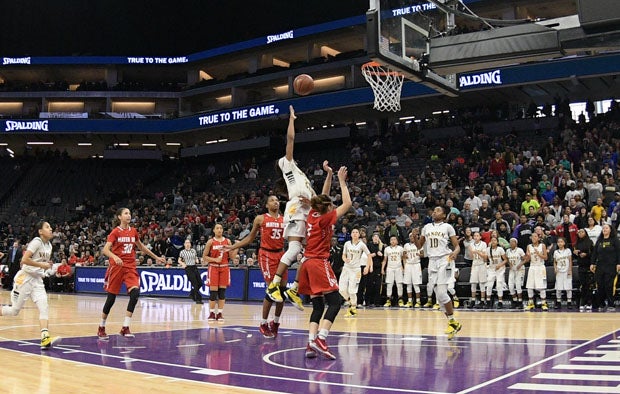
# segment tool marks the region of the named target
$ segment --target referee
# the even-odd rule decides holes
[[[181,267],[184,267],[188,279],[192,286],[189,297],[197,303],[195,304],[203,304],[201,292],[202,285],[199,271],[197,265],[198,259],[196,251],[192,247],[190,239],[186,239],[184,243],[184,249],[180,251],[178,262]]]

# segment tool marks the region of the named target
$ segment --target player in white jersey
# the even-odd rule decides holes
[[[0,315],[5,316],[17,316],[28,298],[31,298],[39,310],[39,319],[41,331],[41,349],[49,349],[52,344],[52,339],[49,334],[48,329],[48,324],[49,316],[47,295],[43,280],[46,271],[52,267],[51,259],[52,251],[51,239],[53,238],[52,228],[48,222],[40,221],[35,225],[34,236],[28,245],[21,260],[22,266],[21,270],[15,276],[13,289],[11,293],[12,306],[2,306]]]
[[[417,243],[419,239],[419,228],[414,228],[409,235],[410,241],[404,245],[404,258],[405,262],[403,283],[407,285],[407,289],[408,301],[405,306],[420,308],[421,306],[421,295],[420,286],[422,283],[422,274],[420,252],[417,246]],[[415,297],[413,297],[413,292],[415,289]]]
[[[289,106],[290,113],[287,131],[287,139],[285,155],[277,161],[277,168],[281,173],[281,179],[286,185],[289,200],[286,205],[284,213],[285,230],[283,235],[288,241],[287,251],[283,255],[273,280],[269,285],[266,291],[267,295],[275,302],[284,302],[279,288],[281,280],[283,274],[293,262],[297,261],[298,254],[302,252],[302,243],[306,236],[306,221],[310,209],[309,200],[316,195],[308,178],[299,168],[294,160],[293,156],[295,137],[295,121],[296,117],[293,105]],[[298,286],[298,278],[296,277],[293,286],[284,292],[285,297],[299,310],[303,310],[303,304],[297,292]],[[322,194],[329,194],[333,172],[325,160],[322,166],[326,173],[326,178],[323,187]]]
[[[509,273],[508,286],[509,292],[512,297],[512,307],[515,308],[520,305],[522,307],[523,298],[522,297],[522,291],[525,274],[525,269],[524,265],[525,261],[525,253],[522,249],[518,247],[518,240],[515,238],[510,238],[510,248],[506,250],[506,255],[510,269]]]
[[[556,296],[555,309],[560,309],[561,307],[562,291],[566,291],[567,297],[567,308],[572,310],[572,253],[570,248],[566,248],[566,243],[565,238],[561,237],[557,239],[558,250],[557,248],[554,252],[553,257],[556,280],[555,284]]]
[[[453,306],[452,300],[448,294],[448,284],[453,275],[451,262],[455,260],[460,250],[459,242],[454,229],[450,224],[443,222],[451,209],[441,206],[437,206],[433,211],[432,216],[433,222],[424,226],[420,238],[418,246],[420,248],[427,244],[427,255],[429,258],[429,281],[435,283],[435,289],[436,299],[448,319],[448,326],[445,332],[448,336],[448,339],[452,339],[462,328],[462,324],[457,321],[454,317]],[[453,250],[449,248],[451,242]]]
[[[357,316],[357,295],[361,274],[362,258],[366,257],[366,262],[364,271],[364,275],[367,275],[372,266],[372,259],[369,251],[365,243],[361,241],[359,229],[355,228],[351,231],[352,239],[344,243],[342,258],[344,262],[343,268],[339,280],[339,291],[343,298],[350,301],[350,306],[345,317]]]
[[[547,259],[548,255],[546,246],[540,242],[539,234],[533,233],[531,236],[532,243],[527,246],[526,257],[530,264],[526,285],[528,292],[528,303],[525,308],[527,310],[532,310],[535,306],[534,299],[536,290],[539,291],[540,297],[542,301],[542,311],[548,311],[548,306],[546,300],[546,293],[547,283],[545,262]]]
[[[489,262],[487,266],[486,300],[487,308],[491,308],[492,306],[491,296],[494,283],[495,282],[498,299],[498,307],[500,310],[503,306],[503,294],[505,286],[505,268],[507,261],[504,249],[499,244],[497,237],[492,237],[490,243],[487,253]]]
[[[486,277],[487,273],[486,264],[488,247],[486,243],[481,240],[481,236],[479,232],[474,232],[473,237],[473,241],[469,246],[472,259],[472,265],[470,277],[470,281],[472,298],[472,303],[471,305],[478,309],[484,307],[484,301],[486,298],[486,291],[485,287],[487,279]],[[476,303],[476,296],[478,286],[480,290],[481,295],[479,303]]]
[[[403,293],[403,258],[404,250],[402,246],[398,245],[398,238],[395,236],[390,236],[390,245],[384,249],[384,258],[382,262],[382,275],[385,275],[386,290],[387,300],[384,306],[389,308],[392,304],[391,301],[393,284],[396,284],[397,288],[398,301],[398,305],[402,307],[404,303],[402,299]]]

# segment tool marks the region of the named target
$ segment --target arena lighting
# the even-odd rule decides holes
[[[92,146],[92,143],[86,142],[81,142],[83,143],[79,143],[76,145],[81,146]]]
[[[216,97],[215,99],[218,103],[225,104],[223,103],[228,103],[232,102],[232,95],[226,95],[224,96]]]
[[[363,126],[367,124],[366,122],[358,122],[354,124],[357,126]]]
[[[344,76],[336,76],[332,77],[324,78],[314,80],[315,86],[315,88],[323,88],[332,87],[335,85],[339,84],[343,85],[345,80]]]
[[[127,143],[115,143],[114,146],[129,146],[129,144]]]
[[[8,143],[0,143],[0,146],[8,146]]]
[[[206,144],[213,144],[217,143],[217,140],[209,140],[211,141],[206,141]]]
[[[229,140],[227,139],[220,139],[216,141],[219,143],[226,142]]]
[[[181,146],[181,143],[177,142],[167,142],[166,145],[169,146]]]
[[[275,66],[278,66],[288,68],[290,67],[290,63],[280,59],[278,59],[274,57],[272,60],[272,64]]]
[[[406,120],[415,119],[415,116],[406,116],[408,117],[402,117],[398,119],[400,120]]]
[[[53,145],[54,143],[55,142],[47,141],[30,141],[26,143],[28,144],[26,145]]]
[[[321,47],[321,56],[325,57],[329,55],[330,56],[335,56],[341,53],[341,52],[326,45],[322,46]]]
[[[48,102],[48,108],[49,112],[80,112],[84,110],[85,102],[70,102],[60,101],[58,102]]]
[[[142,143],[142,146],[145,147],[155,147],[158,145],[154,143]]]

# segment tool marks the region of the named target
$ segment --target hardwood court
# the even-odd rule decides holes
[[[338,316],[327,342],[340,360],[303,359],[309,309],[300,312],[289,306],[285,308],[279,338],[263,339],[257,331],[260,317],[260,303],[228,303],[224,311],[225,323],[207,323],[208,305],[195,305],[186,299],[140,299],[131,327],[136,334],[135,342],[127,342],[118,336],[127,299],[120,296],[108,319],[109,344],[100,344],[95,336],[104,296],[51,294],[50,299],[50,332],[62,338],[51,351],[39,351],[38,311],[30,301],[18,317],[0,317],[0,356],[3,361],[0,391],[8,393],[80,393],[84,392],[187,393],[208,390],[213,393],[250,392],[318,392],[322,393],[409,392],[532,392],[540,382],[564,392],[578,391],[575,385],[604,385],[599,392],[617,392],[599,374],[618,380],[616,368],[598,363],[594,369],[584,365],[572,365],[584,355],[599,354],[612,365],[620,359],[613,351],[598,353],[596,349],[617,349],[614,332],[619,329],[617,313],[541,312],[504,311],[498,312],[458,310],[457,317],[465,327],[452,342],[444,334],[446,319],[439,311],[391,308],[361,310],[357,318]],[[573,367],[581,370],[581,374],[565,375],[562,371]],[[0,303],[9,303],[9,292],[1,291]],[[589,381],[587,373],[598,377],[596,382]]]

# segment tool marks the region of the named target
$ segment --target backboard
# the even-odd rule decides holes
[[[370,0],[367,15],[368,52],[371,59],[376,62],[402,72],[406,78],[422,83],[446,95],[456,96],[458,92],[455,75],[438,75],[427,67],[429,52],[429,38],[439,31],[444,30],[446,25],[450,23],[449,15],[437,8],[432,2],[416,0]]]

